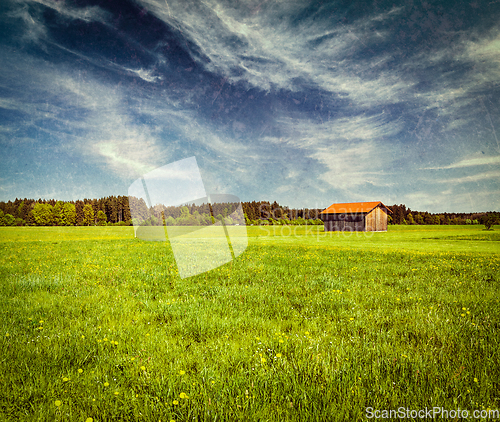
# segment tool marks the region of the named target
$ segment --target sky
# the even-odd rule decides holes
[[[71,200],[126,194],[131,183],[156,168],[195,156],[207,194],[236,194],[242,201],[267,200],[296,208],[322,208],[341,202],[381,201],[387,205],[404,204],[414,210],[434,212],[500,211],[500,0],[451,1],[205,0],[1,0],[0,5],[0,202],[21,198]]]

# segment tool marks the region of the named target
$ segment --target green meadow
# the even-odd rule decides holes
[[[368,420],[366,409],[430,408],[459,409],[487,411],[500,409],[500,227],[487,231],[481,226],[390,226],[387,233],[324,233],[321,226],[265,226],[248,228],[248,248],[232,262],[193,277],[180,279],[170,244],[136,239],[132,227],[0,227],[0,420],[11,421],[327,421]]]

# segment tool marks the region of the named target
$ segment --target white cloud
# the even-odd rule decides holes
[[[485,180],[494,179],[500,184],[500,171],[490,171],[467,176],[455,178],[441,179],[435,181],[439,183],[454,184],[460,184],[473,182],[477,182]]]
[[[137,69],[137,70],[125,68],[127,71],[139,77],[147,82],[156,82],[163,79],[163,77],[159,75],[155,75],[153,70],[142,69]]]
[[[427,170],[445,169],[449,169],[469,167],[475,166],[494,165],[500,164],[500,156],[479,156],[475,157],[471,157],[465,158],[459,161],[446,166],[425,168]]]
[[[47,32],[44,25],[38,20],[37,16],[33,16],[25,5],[24,7],[20,7],[16,10],[12,11],[9,15],[9,17],[21,19],[24,24],[24,32],[22,36],[22,41],[27,42],[37,43],[41,39],[45,39],[47,35]]]
[[[466,32],[456,36],[456,42],[447,45],[439,49],[433,49],[419,54],[403,63],[403,67],[409,74],[422,69],[441,66],[446,68],[447,72],[440,72],[433,81],[432,89],[415,94],[415,98],[421,101],[420,107],[424,110],[434,109],[438,110],[440,115],[447,116],[451,119],[446,129],[453,129],[462,128],[474,117],[471,113],[472,106],[493,88],[498,86],[500,78],[500,30],[496,28],[488,34],[479,36]]]
[[[444,212],[481,212],[495,210],[500,208],[500,191],[498,190],[481,190],[475,189],[468,192],[458,192],[453,189],[448,189],[443,192],[429,192],[419,191],[406,193],[398,197],[396,202],[400,203],[404,203],[412,209],[419,211],[426,211],[435,213]]]
[[[332,187],[344,190],[350,190],[358,186],[369,184],[376,186],[388,186],[386,168],[391,165],[394,147],[381,139],[385,137],[397,134],[401,129],[401,123],[386,120],[384,113],[371,116],[357,116],[349,118],[342,118],[319,124],[304,119],[280,118],[281,129],[288,135],[282,138],[265,137],[262,141],[300,150],[302,154],[315,160],[318,164],[315,169],[314,173],[326,168],[318,177]],[[350,195],[355,194],[351,191]]]
[[[333,187],[344,190],[348,190],[360,185],[369,184],[381,186],[386,185],[385,176],[382,170],[384,166],[384,148],[372,141],[358,142],[351,146],[343,146],[340,148],[330,148],[318,149],[309,156],[315,159],[324,166],[329,169],[318,177]]]
[[[122,173],[126,177],[131,176],[127,173],[127,169],[137,175],[147,173],[155,168],[149,163],[149,159],[155,154],[155,147],[142,136],[136,138],[132,137],[125,139],[112,139],[99,142],[92,146],[95,154],[104,158],[108,166],[118,174]]]
[[[15,98],[3,99],[2,106],[20,112],[24,117],[23,125],[30,125],[48,134],[53,144],[58,144],[61,150],[78,151],[90,161],[99,163],[125,179],[139,175],[150,170],[164,161],[169,149],[163,146],[160,138],[151,125],[134,121],[138,110],[128,108],[131,92],[123,88],[107,85],[89,77],[83,78],[75,71],[53,66],[41,60],[23,57],[10,53],[2,56],[14,67],[2,70],[1,75],[6,80],[13,79],[12,87],[18,89],[22,94]],[[163,104],[164,116],[168,116],[168,104]],[[30,85],[15,86],[26,80],[30,81]],[[16,139],[16,133],[11,130],[9,135]],[[44,124],[48,120],[52,125]]]
[[[100,22],[105,23],[109,17],[109,13],[97,6],[92,6],[80,8],[71,7],[68,2],[63,1],[45,0],[24,0],[25,3],[37,3],[57,11],[60,16],[70,19],[78,19],[87,22]]]
[[[385,36],[382,32],[374,32],[371,27],[373,22],[391,18],[403,8],[394,9],[384,14],[332,29],[311,18],[306,18],[294,28],[282,17],[299,13],[307,4],[303,2],[291,1],[263,6],[263,10],[250,14],[246,8],[226,6],[216,0],[208,0],[198,4],[175,0],[167,3],[159,0],[142,0],[144,4],[158,17],[178,29],[199,47],[203,55],[209,58],[210,63],[206,65],[210,71],[223,74],[232,82],[243,81],[261,89],[269,89],[273,87],[296,90],[295,82],[298,78],[329,92],[342,94],[358,105],[368,105],[397,102],[408,85],[392,72],[379,72],[377,77],[367,81],[360,74],[389,60],[390,56],[378,57],[366,63],[353,63],[350,59],[354,52]],[[243,70],[242,76],[235,76],[235,69]]]
[[[476,84],[497,84],[500,79],[500,30],[497,29],[486,38],[480,39],[477,41],[472,41],[470,40],[466,42],[466,47],[463,58],[474,61],[478,67],[474,76]]]
[[[29,5],[36,4],[40,4],[46,7],[54,10],[58,12],[61,19],[71,20],[78,19],[87,22],[100,22],[105,23],[108,19],[109,13],[96,6],[80,8],[76,8],[69,6],[67,2],[63,1],[45,0],[20,0],[13,2],[16,8],[7,15],[12,18],[17,18],[22,20],[24,24],[24,32],[21,40],[25,42],[39,43],[39,40],[48,40],[48,34],[42,19],[38,15],[38,13],[28,8]]]

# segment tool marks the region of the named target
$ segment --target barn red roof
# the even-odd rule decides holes
[[[393,212],[380,201],[376,201],[374,202],[367,202],[347,203],[333,204],[329,207],[322,211],[321,214],[334,214],[357,213],[367,213],[371,211],[379,205],[384,208],[390,213]]]

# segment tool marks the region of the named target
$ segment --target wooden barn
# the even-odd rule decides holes
[[[387,231],[387,215],[393,212],[381,202],[375,202],[345,203],[334,204],[324,210],[320,213],[320,217],[324,224],[324,228],[325,232],[330,231]]]

